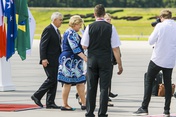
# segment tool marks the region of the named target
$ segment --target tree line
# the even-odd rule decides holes
[[[128,7],[145,8],[168,8],[168,7],[172,8],[176,7],[176,0],[28,0],[28,6],[31,7],[93,7],[97,4],[102,4],[106,7]]]

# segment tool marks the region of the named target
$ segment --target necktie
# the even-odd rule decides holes
[[[56,31],[58,35],[59,39],[60,44],[61,42],[61,35],[59,30],[57,29]]]
[[[60,37],[60,31],[57,29],[56,31],[59,37]]]

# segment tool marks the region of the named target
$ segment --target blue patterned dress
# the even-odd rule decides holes
[[[81,38],[72,28],[68,28],[70,29],[67,29],[63,36],[62,48],[62,52],[59,58],[59,64],[58,77],[58,81],[62,83],[70,84],[75,85],[79,83],[82,83],[86,81],[85,75],[83,75],[83,59],[76,55],[83,51],[81,44],[80,45]]]

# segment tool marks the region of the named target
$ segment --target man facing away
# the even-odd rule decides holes
[[[109,84],[111,80],[111,72],[112,68],[111,57],[112,48],[115,57],[118,64],[118,70],[119,68],[118,74],[120,75],[123,71],[119,47],[121,44],[116,31],[115,27],[113,26],[109,23],[104,20],[105,10],[104,6],[102,4],[98,4],[97,6],[96,4],[94,11],[94,15],[96,19],[96,21],[86,27],[81,43],[84,49],[88,49],[88,53],[87,72],[87,95],[86,102],[87,112],[85,116],[88,117],[95,117],[94,113],[96,100],[97,86],[99,81],[100,87],[100,104],[98,113],[98,117],[107,117],[108,115],[106,114],[107,110],[108,98],[108,92]]]
[[[155,26],[154,30],[150,36],[149,39],[149,44],[151,45],[155,45],[153,51],[151,59],[149,63],[148,68],[145,85],[144,97],[143,100],[142,105],[137,111],[132,114],[135,115],[147,115],[148,113],[148,108],[151,97],[152,89],[152,84],[156,76],[160,70],[162,70],[165,89],[165,101],[164,112],[165,116],[169,116],[170,114],[170,106],[172,94],[172,85],[171,87],[172,81],[171,83],[172,76],[172,72],[175,65],[176,55],[176,35],[175,37],[176,31],[176,22],[170,18],[172,18],[172,12],[168,10],[162,10],[160,14],[160,17],[161,23],[159,23]]]
[[[42,102],[41,104],[41,99],[47,92],[46,99],[46,108],[51,109],[49,108],[54,108],[58,109],[61,108],[54,103],[57,87],[57,83],[58,65],[58,59],[61,52],[61,45],[60,47],[61,41],[61,36],[59,31],[58,30],[62,23],[62,14],[58,12],[54,12],[51,17],[51,24],[46,27],[43,32],[41,37],[40,46],[40,64],[42,64],[44,69],[47,76],[47,78],[37,91],[31,96],[31,98],[38,106],[43,107]]]

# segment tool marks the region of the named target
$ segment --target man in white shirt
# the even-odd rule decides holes
[[[176,35],[175,37],[176,31],[176,22],[170,18],[172,18],[172,12],[168,10],[162,10],[160,14],[160,17],[161,23],[159,23],[155,26],[154,30],[150,36],[149,39],[149,43],[150,45],[154,45],[154,47],[150,63],[149,64],[146,78],[145,87],[144,97],[143,100],[142,105],[137,111],[132,114],[135,115],[147,115],[148,113],[148,106],[151,98],[152,88],[152,84],[156,76],[161,69],[163,73],[164,84],[165,86],[165,101],[164,112],[165,116],[169,116],[170,114],[170,106],[172,94],[172,85],[171,87],[172,82],[171,81],[172,77],[172,72],[175,65],[176,57]]]

